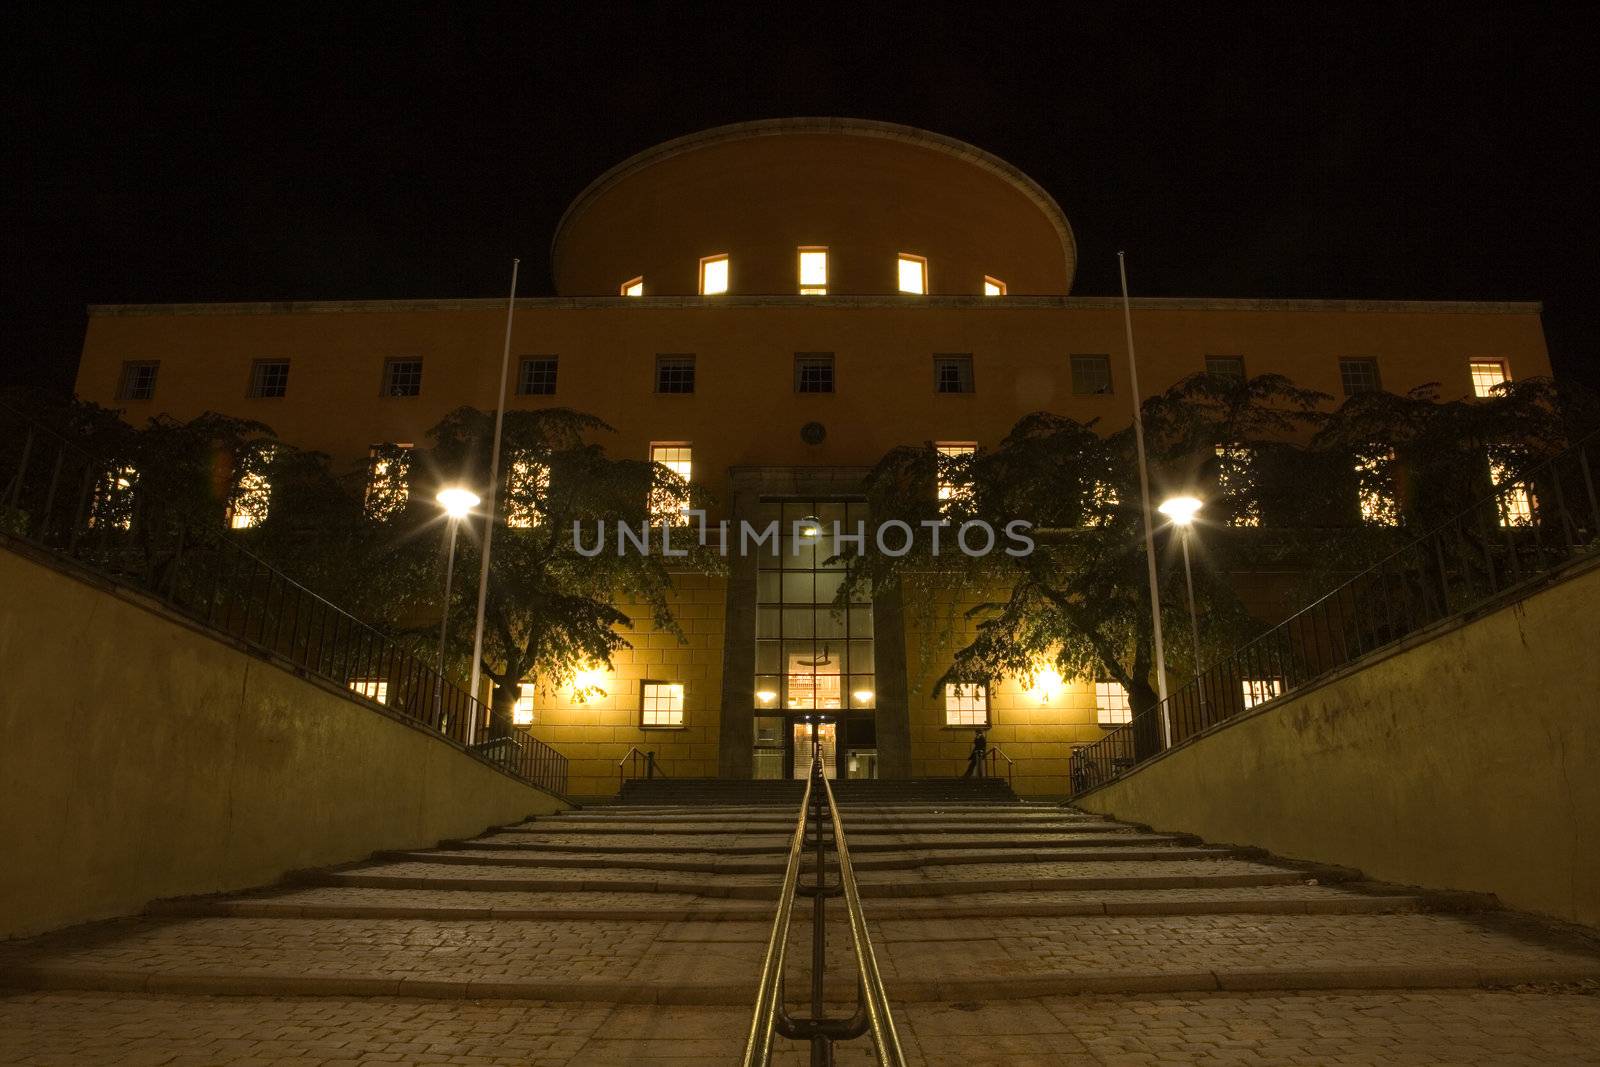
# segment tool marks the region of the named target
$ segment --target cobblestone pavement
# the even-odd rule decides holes
[[[743,1042],[793,816],[770,808],[616,808],[539,819],[429,851],[391,854],[251,892],[161,904],[146,915],[0,946],[0,1007],[0,1064],[518,1063],[523,1064],[720,1063],[735,1059]],[[1600,1063],[1600,954],[1595,939],[1482,907],[1483,901],[1363,883],[1356,872],[1285,863],[1044,806],[899,805],[845,809],[877,953],[912,1064],[1211,1064]],[[838,1012],[854,998],[854,957],[841,905],[830,903],[826,993]],[[810,908],[797,908],[786,975],[792,996],[808,989]],[[839,1063],[869,1063],[868,1045],[841,1046]],[[778,1063],[806,1063],[803,1047],[781,1041]]]
[[[1407,991],[1386,993],[1212,994],[1118,998],[1092,996],[906,1005],[897,1020],[911,1064],[964,1065],[1304,1064],[1541,1067],[1600,1063],[1600,995],[1574,988],[1571,992]],[[745,1008],[582,1005],[505,1001],[445,1003],[419,999],[137,996],[54,992],[0,997],[0,1063],[68,1067],[97,1064],[206,1065],[444,1063],[473,1065],[704,1064],[736,1061],[749,1019]],[[867,1048],[843,1046],[839,1063],[870,1063]],[[805,1063],[797,1046],[784,1045],[775,1063]]]

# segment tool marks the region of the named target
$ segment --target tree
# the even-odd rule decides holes
[[[609,666],[615,652],[632,646],[619,630],[634,622],[617,604],[633,600],[647,605],[654,627],[684,637],[669,605],[673,569],[714,573],[721,569],[719,557],[692,543],[691,528],[678,528],[673,547],[689,553],[668,563],[659,553],[617,552],[613,540],[596,556],[581,555],[574,546],[575,523],[591,546],[597,524],[604,524],[610,536],[619,520],[634,530],[660,523],[651,514],[677,516],[680,507],[705,505],[701,493],[660,463],[611,457],[590,438],[611,428],[596,418],[564,409],[505,413],[501,470],[503,494],[491,551],[482,670],[494,681],[493,708],[498,725],[507,725],[520,683],[534,676],[548,688],[566,684],[583,664]],[[487,485],[494,415],[463,407],[429,431],[435,443],[430,459],[440,480]],[[477,542],[463,537],[457,564],[457,592],[450,605],[455,654],[470,659],[479,559]],[[464,525],[463,534],[481,526]]]

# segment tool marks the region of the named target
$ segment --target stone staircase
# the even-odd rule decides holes
[[[778,803],[789,782],[700,787],[640,784],[617,803],[491,829],[479,837],[299,875],[287,884],[234,895],[162,902],[143,916],[0,945],[0,1062],[301,1062],[728,1063],[738,1058],[798,801]],[[1202,1063],[1597,1062],[1600,992],[1600,950],[1588,935],[1493,909],[1491,900],[1366,883],[1355,871],[1284,862],[1250,849],[1211,845],[1047,804],[1017,803],[990,784],[945,782],[840,790],[840,804],[878,955],[910,1060],[917,1063]],[[843,904],[829,905],[829,993],[843,1011],[855,990]],[[790,997],[807,990],[809,908],[799,908],[792,936]],[[867,1062],[869,1047],[841,1045],[839,1062]],[[805,1049],[780,1041],[786,1062],[805,1063]]]

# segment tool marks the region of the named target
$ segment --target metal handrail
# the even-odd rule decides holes
[[[811,1064],[832,1064],[832,1044],[871,1033],[879,1067],[905,1067],[905,1059],[870,939],[839,812],[820,757],[814,754],[785,869],[785,876],[763,966],[743,1063],[747,1067],[766,1067],[770,1060],[774,1034],[811,1043]],[[824,979],[826,964],[826,898],[841,895],[845,898],[857,966],[858,1005],[849,1017],[828,1017],[824,1012]],[[812,939],[811,1014],[806,1017],[791,1016],[784,1007],[784,968],[794,897],[804,894],[813,897]],[[828,807],[839,874],[837,883],[826,882],[822,807]],[[806,843],[806,818],[812,819],[812,841],[815,851],[815,885],[799,885],[799,862]]]
[[[499,767],[529,783],[560,794],[568,788],[567,758],[548,745],[517,730],[485,737],[480,725],[487,718],[484,704],[457,682],[443,680],[433,663],[299,583],[241,545],[217,522],[206,522],[161,497],[125,465],[97,456],[60,432],[0,402],[0,412],[14,421],[21,439],[15,452],[0,453],[10,469],[0,488],[0,532],[124,588],[137,590],[202,626],[337,685],[353,696],[425,725],[457,743],[471,756]]]
[[[1600,549],[1600,499],[1593,467],[1600,458],[1600,433],[1592,432],[1562,453],[1524,469],[1508,472],[1491,492],[1285,619],[1094,743],[1073,750],[1069,764],[1069,786],[1074,797],[1110,782],[1164,751],[1247,710],[1284,697],[1373,652],[1390,647],[1429,626],[1477,610],[1514,591],[1526,589],[1575,560]]]
[[[986,750],[985,758],[988,765],[988,777],[995,777],[994,770],[997,757],[1005,760],[1007,768],[1007,784],[1011,787],[1014,783],[1014,773],[1015,761],[1005,753],[1001,746],[989,746]]]
[[[660,769],[654,751],[642,751],[636,746],[632,746],[617,763],[619,778],[619,794],[629,775],[623,770],[626,764],[636,780],[639,776],[638,765],[641,758],[645,764],[645,779],[652,779],[658,777],[665,778],[669,777],[664,770]]]

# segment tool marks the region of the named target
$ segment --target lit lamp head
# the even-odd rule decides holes
[[[1191,524],[1202,506],[1202,501],[1189,495],[1170,498],[1159,505],[1158,511],[1165,515],[1176,525],[1185,527]]]
[[[450,519],[460,519],[469,514],[480,502],[478,495],[465,488],[451,487],[441,490],[435,497]]]

